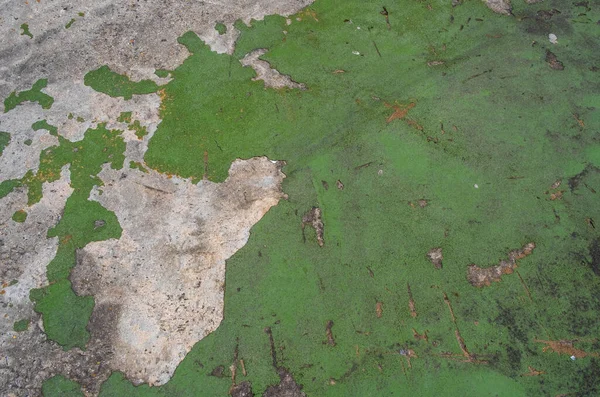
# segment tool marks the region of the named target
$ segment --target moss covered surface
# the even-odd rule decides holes
[[[3,151],[8,145],[10,143],[11,137],[10,133],[6,132],[0,131],[0,156],[2,155]]]
[[[198,343],[182,363],[169,383],[161,387],[134,386],[117,372],[102,386],[102,396],[227,396],[232,379],[210,375],[217,366],[230,367],[236,350],[244,361],[247,377],[237,372],[237,381],[249,380],[256,394],[279,381],[274,365],[287,368],[309,396],[428,395],[479,395],[518,396],[571,394],[594,395],[600,391],[600,345],[595,338],[600,328],[600,239],[595,224],[600,218],[597,192],[600,188],[600,129],[598,60],[593,51],[600,43],[593,33],[599,12],[554,0],[531,6],[515,1],[514,17],[494,15],[483,3],[471,2],[454,8],[442,1],[390,4],[322,1],[294,16],[289,27],[283,17],[268,17],[242,30],[234,56],[213,54],[193,32],[179,39],[192,53],[161,90],[163,121],[152,138],[145,159],[148,166],[167,173],[198,179],[204,174],[203,152],[208,152],[208,178],[222,182],[233,159],[263,155],[287,161],[284,189],[290,199],[274,207],[253,229],[249,243],[227,262],[224,321],[216,331]],[[72,182],[84,187],[67,202],[66,216],[50,235],[71,236],[47,270],[54,283],[37,308],[63,314],[52,299],[65,297],[74,248],[96,238],[83,203],[93,179],[79,181],[72,164]],[[308,86],[307,91],[265,89],[252,69],[241,67],[238,60],[256,47],[270,50],[263,56],[277,70]],[[494,266],[531,241],[537,246],[530,255],[517,261],[516,271],[481,289],[467,281],[468,265]],[[302,217],[313,205],[322,209],[326,244],[319,248],[314,232],[301,230]],[[114,96],[157,91],[155,86],[137,90],[112,75],[92,87]],[[439,270],[428,259],[427,252],[441,246],[444,263]],[[547,42],[550,31],[559,37],[559,46]],[[82,345],[85,334],[63,344]],[[272,330],[275,350],[271,349],[266,327]],[[97,237],[118,236],[116,223],[111,233]],[[543,10],[559,9],[547,19]]]
[[[39,79],[36,83],[35,82],[30,90],[18,92],[12,92],[4,101],[4,111],[5,113],[13,109],[17,106],[24,102],[30,101],[31,102],[38,102],[43,109],[49,109],[55,100],[50,96],[40,91],[47,86],[47,79]]]
[[[28,188],[28,204],[33,205],[42,199],[42,183],[58,180],[63,166],[69,165],[71,184],[75,192],[68,198],[61,221],[48,232],[48,237],[59,237],[58,252],[47,268],[47,277],[50,285],[44,288],[32,290],[30,294],[32,300],[36,303],[35,310],[43,314],[44,328],[49,338],[59,343],[66,349],[77,346],[84,349],[89,336],[86,326],[93,308],[93,297],[80,297],[75,295],[68,279],[71,269],[75,264],[75,250],[84,247],[88,242],[120,237],[121,229],[115,215],[96,202],[87,200],[94,185],[102,186],[101,180],[94,176],[100,172],[103,164],[108,163],[117,169],[123,166],[125,145],[119,130],[107,130],[103,124],[96,128],[86,131],[84,139],[78,142],[71,142],[59,136],[59,145],[51,147],[43,151],[40,157],[40,166],[37,172],[29,171],[22,179],[5,181],[0,184],[0,197],[4,197],[16,187],[24,186]],[[27,215],[25,211],[19,211],[13,217],[14,221],[23,222]],[[102,227],[94,226],[97,220],[105,221]],[[43,126],[39,128],[56,128],[51,126]]]
[[[126,76],[114,72],[107,66],[103,66],[95,70],[87,73],[84,78],[84,84],[98,91],[114,97],[122,97],[127,100],[132,98],[134,94],[146,94],[156,92],[158,88],[157,84],[151,80],[143,80],[139,82],[133,82]]]
[[[29,327],[30,321],[31,320],[25,319],[17,321],[13,324],[13,330],[16,332],[22,332],[26,331]]]

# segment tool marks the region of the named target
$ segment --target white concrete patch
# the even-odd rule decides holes
[[[111,368],[123,372],[136,383],[147,382],[153,386],[165,383],[194,344],[216,329],[222,320],[225,272],[225,261],[246,244],[252,226],[285,195],[281,192],[281,184],[285,176],[280,170],[280,165],[262,157],[235,161],[231,166],[228,179],[220,184],[204,181],[194,185],[188,180],[168,177],[152,170],[147,173],[134,169],[114,170],[106,166],[99,175],[105,186],[92,192],[90,199],[99,201],[106,208],[115,212],[123,229],[122,238],[91,243],[78,253],[78,263],[71,275],[74,289],[80,295],[94,294],[96,305],[91,323],[102,324],[103,329],[92,331],[94,335],[112,346]],[[114,323],[95,321],[94,317],[105,316],[108,309],[114,312]]]
[[[44,110],[36,103],[27,102],[19,106],[15,109],[7,113],[0,114],[0,131],[10,132],[11,138],[10,142],[7,146],[0,157],[0,182],[6,180],[22,178],[26,174],[28,170],[37,171],[39,164],[41,151],[51,146],[58,144],[58,139],[50,134],[45,130],[34,131],[31,126],[37,121],[44,119]],[[24,142],[31,140],[29,146]]]
[[[268,62],[260,59],[261,56],[267,53],[268,49],[257,49],[245,55],[240,61],[243,67],[252,67],[258,75],[251,80],[255,81],[260,80],[264,81],[265,87],[277,89],[286,88],[284,87],[305,90],[306,86],[303,84],[293,81],[290,76],[282,74],[271,66]]]
[[[48,77],[50,84],[58,81],[81,80],[86,73],[102,65],[108,65],[112,70],[129,76],[133,80],[152,79],[161,85],[163,81],[154,74],[155,69],[174,70],[189,54],[185,47],[177,44],[177,38],[189,30],[194,31],[211,45],[215,51],[231,53],[237,33],[233,25],[238,18],[248,24],[252,19],[259,20],[270,14],[290,15],[309,5],[314,0],[253,0],[165,2],[160,0],[152,0],[141,2],[117,2],[109,0],[83,0],[76,2],[65,0],[20,2],[9,0],[0,0],[0,6],[3,11],[0,21],[0,51],[2,58],[0,69],[0,102],[14,90],[21,91],[27,89],[39,78]],[[218,20],[228,26],[228,32],[220,38],[216,38],[214,27]],[[20,26],[26,22],[33,37],[22,35]],[[67,30],[66,25],[73,19],[73,23]]]

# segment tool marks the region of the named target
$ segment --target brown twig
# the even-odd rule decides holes
[[[409,309],[412,317],[415,318],[417,317],[417,313],[415,305],[415,301],[414,301],[410,285],[411,284],[407,283],[407,289],[409,301],[408,302]]]

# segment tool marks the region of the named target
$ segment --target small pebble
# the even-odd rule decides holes
[[[557,36],[555,34],[551,33],[550,33],[548,37],[550,42],[550,43],[555,44],[559,43],[558,42]]]

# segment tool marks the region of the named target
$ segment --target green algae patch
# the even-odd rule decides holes
[[[42,196],[42,183],[58,180],[62,167],[69,164],[73,192],[67,200],[63,215],[57,225],[48,231],[48,237],[58,237],[59,243],[57,254],[47,267],[47,278],[51,284],[45,288],[31,290],[30,297],[35,303],[35,310],[43,315],[44,328],[49,338],[60,344],[66,350],[76,346],[84,349],[89,336],[86,326],[94,305],[93,297],[80,297],[75,295],[68,279],[71,270],[75,264],[75,251],[90,242],[120,237],[121,229],[116,216],[96,202],[87,199],[94,185],[102,185],[101,181],[95,176],[101,171],[103,164],[110,163],[112,168],[117,169],[123,167],[125,144],[118,130],[108,130],[101,124],[96,128],[87,130],[82,141],[72,142],[59,136],[59,145],[44,150],[40,156],[40,167],[36,174],[29,171],[24,178],[7,186],[5,190],[20,186],[28,186],[29,206],[39,201]],[[95,222],[101,220],[106,224],[103,228],[95,228]]]
[[[84,140],[77,142],[72,142],[58,135],[60,145],[45,149],[40,155],[40,166],[37,172],[29,170],[22,179],[0,182],[0,198],[5,196],[15,188],[21,186],[28,186],[28,205],[32,205],[40,201],[42,197],[42,183],[59,180],[61,168],[66,164],[70,164],[72,185],[79,193],[88,194],[93,186],[100,183],[99,179],[93,176],[100,172],[103,163],[110,163],[112,167],[117,169],[123,167],[125,145],[119,130],[107,130],[104,124],[100,124],[96,129],[90,129],[86,131]],[[56,128],[41,120],[39,128],[50,129]]]
[[[0,199],[3,198],[13,191],[14,189],[23,185],[23,183],[19,180],[8,180],[0,182]]]
[[[165,78],[169,77],[170,73],[170,71],[165,69],[158,69],[154,71],[156,76],[161,78]]]
[[[48,131],[51,135],[56,136],[58,135],[58,128],[49,124],[46,120],[39,120],[32,124],[32,129],[35,131],[42,129],[44,129]]]
[[[139,121],[140,120],[135,120],[133,123],[128,126],[128,129],[134,131],[135,135],[141,140],[142,138],[148,134],[147,128],[146,127],[141,125]]]
[[[31,300],[35,302],[35,311],[43,315],[44,328],[48,337],[62,346],[64,350],[68,350],[72,348],[78,347],[84,350],[90,335],[86,328],[94,306],[94,300],[92,296],[79,297],[73,292],[70,281],[66,279],[62,279],[44,288],[31,290],[30,295]]]
[[[87,73],[84,77],[84,84],[99,92],[104,93],[112,97],[122,97],[127,100],[131,99],[133,95],[149,94],[157,91],[159,87],[156,83],[150,80],[143,80],[139,82],[132,82],[127,76],[118,74],[105,65],[93,71]]]
[[[28,327],[29,329],[30,320],[28,319],[24,319],[22,320],[16,321],[13,325],[13,330],[16,332],[22,332],[27,331]]]
[[[215,25],[215,30],[220,34],[218,35],[223,35],[227,33],[227,26],[220,22]]]
[[[4,101],[5,113],[13,109],[22,103],[27,101],[39,103],[43,109],[49,109],[55,100],[50,96],[40,91],[47,86],[47,79],[39,79],[32,87],[30,90],[18,92],[12,92]]]
[[[73,24],[76,20],[75,18],[72,18],[65,26],[66,29],[69,29]]]
[[[138,169],[143,172],[148,174],[148,170],[139,162],[130,161],[129,166],[132,169]]]
[[[118,118],[117,117],[117,121],[121,122],[130,123],[132,120],[132,112],[128,111],[130,112],[121,112]]]
[[[567,393],[577,390],[594,396],[600,389],[597,358],[600,348],[593,338],[599,328],[600,269],[597,231],[599,172],[587,164],[596,162],[598,113],[584,102],[596,90],[592,51],[581,51],[599,44],[589,24],[570,28],[570,18],[578,16],[577,8],[557,1],[536,5],[515,4],[517,19],[494,15],[481,3],[388,5],[384,8],[363,2],[321,1],[289,19],[273,16],[242,26],[234,57],[212,53],[192,32],[179,39],[193,54],[172,73],[173,80],[164,87],[162,122],[150,142],[145,162],[159,171],[197,178],[204,173],[203,153],[207,152],[209,180],[222,181],[233,159],[263,155],[286,160],[284,190],[291,198],[271,209],[254,228],[247,244],[227,261],[224,319],[217,331],[200,341],[181,363],[170,382],[159,388],[136,388],[119,373],[111,375],[100,395],[226,395],[232,383],[210,375],[219,366],[228,367],[235,353],[244,359],[255,394],[278,382],[277,366],[288,368],[307,395],[385,395],[402,390],[411,395],[461,395],[470,390],[480,395],[518,396]],[[251,69],[242,68],[238,60],[255,48],[269,48],[263,58],[280,72],[310,87],[305,92],[267,90]],[[487,269],[531,241],[537,248],[498,283],[478,289],[466,280],[470,263]],[[546,32],[550,23],[535,17],[546,8],[562,10],[550,22],[570,47],[553,50],[566,66],[562,72],[549,68],[545,60],[546,48],[533,28]],[[302,230],[303,216],[313,207],[321,208],[325,230],[322,248],[313,230]],[[436,268],[427,257],[428,251],[441,247],[444,265]],[[574,350],[581,358],[569,359]],[[584,91],[575,95],[572,85]]]
[[[75,382],[61,375],[57,375],[45,380],[42,385],[42,393],[44,397],[83,397],[84,395],[79,385]]]
[[[25,35],[32,39],[33,37],[33,36],[29,30],[29,27],[27,23],[22,23],[24,24],[20,25],[20,29],[22,29],[21,35]]]
[[[10,143],[11,137],[10,133],[6,132],[0,131],[0,156],[2,155],[3,151],[8,145]]]
[[[33,142],[32,139],[28,139],[23,142],[23,143],[28,146],[31,146],[32,142]]]
[[[12,216],[12,220],[18,223],[23,223],[26,221],[28,213],[23,210],[18,210],[20,211],[16,211]]]

